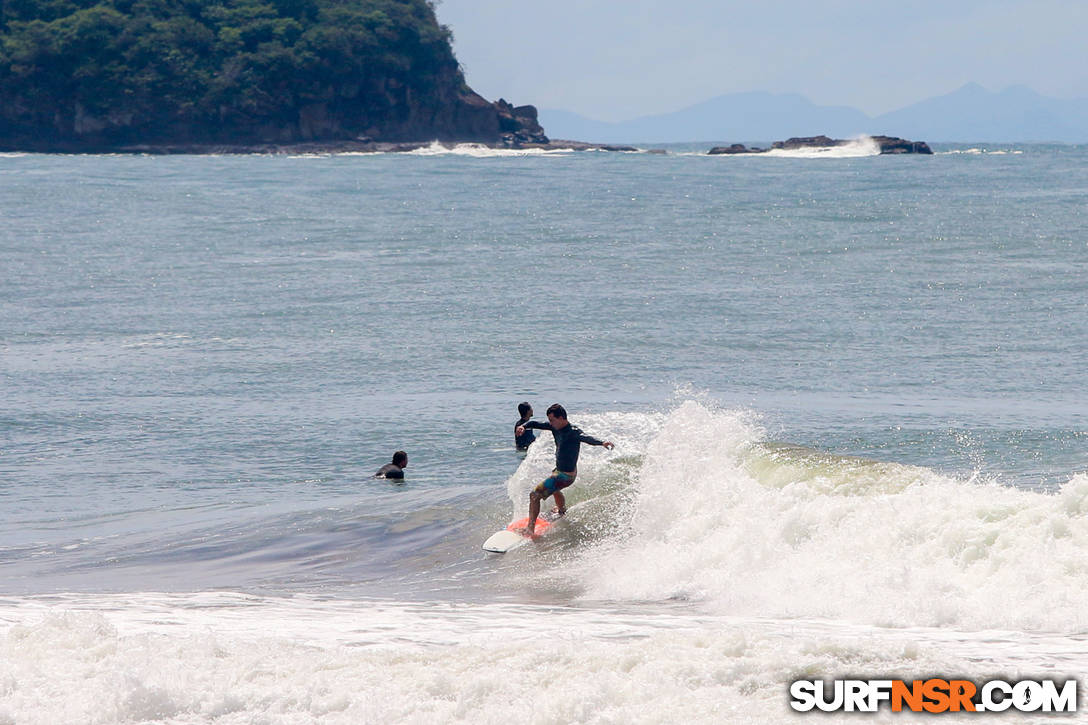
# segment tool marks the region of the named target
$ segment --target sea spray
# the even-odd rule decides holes
[[[846,143],[837,146],[817,147],[804,147],[785,149],[772,149],[766,152],[768,156],[809,159],[814,158],[856,158],[881,155],[880,145],[870,136],[860,136]]]
[[[658,433],[665,418],[664,414],[639,412],[623,413],[616,412],[577,414],[571,412],[571,421],[589,435],[613,442],[616,447],[611,451],[584,443],[581,448],[576,482],[564,492],[571,504],[599,498],[621,487],[625,488],[633,482],[634,474],[641,465],[643,452]],[[508,496],[515,515],[522,516],[527,509],[529,492],[550,474],[555,465],[555,448],[551,433],[547,431],[537,431],[537,441],[529,449],[522,463],[506,482]]]
[[[1078,474],[1055,496],[978,481],[961,481],[919,467],[789,453],[789,447],[767,447],[746,413],[714,410],[690,401],[673,410],[649,444],[634,483],[631,537],[602,543],[582,558],[585,597],[592,600],[695,600],[710,611],[729,615],[833,618],[891,626],[940,626],[1078,631],[1088,624],[1088,605],[1079,586],[1088,572],[1088,478]]]
[[[406,153],[410,155],[423,156],[460,156],[476,158],[499,158],[529,156],[539,156],[557,154],[572,154],[572,150],[564,149],[551,149],[533,148],[517,149],[495,148],[483,144],[465,143],[446,145],[438,141],[434,141],[430,145],[422,147]]]

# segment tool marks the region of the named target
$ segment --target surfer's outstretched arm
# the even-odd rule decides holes
[[[614,444],[610,441],[603,441],[595,437],[582,433],[579,438],[580,442],[586,443],[592,445],[605,447],[608,451],[614,449]]]

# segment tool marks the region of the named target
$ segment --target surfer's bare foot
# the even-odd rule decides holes
[[[560,517],[564,516],[566,512],[565,508],[561,509],[557,506],[552,508],[551,514],[556,517]]]

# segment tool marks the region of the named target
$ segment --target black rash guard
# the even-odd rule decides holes
[[[404,479],[404,473],[402,468],[392,463],[389,463],[382,467],[375,475],[375,477],[383,477],[389,479]]]
[[[536,441],[536,435],[527,430],[520,436],[516,436],[516,428],[519,426],[525,425],[530,421],[526,419],[519,419],[515,425],[515,442],[517,450],[525,450]]]
[[[551,431],[555,440],[556,448],[556,470],[569,473],[576,471],[577,463],[580,451],[580,443],[585,443],[599,446],[605,443],[597,438],[585,434],[578,428],[571,424],[557,430],[549,423],[542,423],[534,421],[530,421],[524,424],[525,428]]]

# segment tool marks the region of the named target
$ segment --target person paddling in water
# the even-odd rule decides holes
[[[554,404],[548,408],[546,412],[548,423],[541,423],[531,420],[517,427],[515,433],[520,436],[527,429],[547,430],[552,432],[556,446],[556,465],[552,475],[539,484],[529,495],[530,501],[528,523],[525,530],[529,537],[533,535],[542,500],[554,495],[556,505],[552,512],[562,516],[566,511],[565,499],[561,491],[573,483],[577,474],[577,462],[580,452],[580,446],[583,442],[591,445],[602,446],[609,450],[615,448],[611,441],[603,441],[588,435],[569,423],[565,409],[560,404]]]
[[[396,451],[392,458],[392,462],[379,469],[373,476],[379,478],[402,480],[404,479],[404,468],[406,468],[408,463],[408,458],[406,452],[402,451]]]

